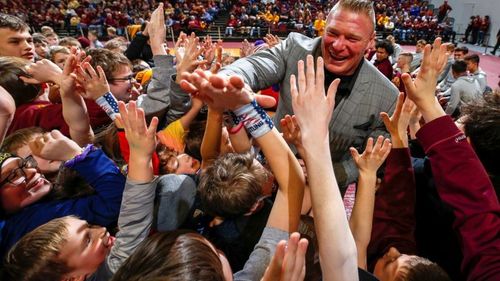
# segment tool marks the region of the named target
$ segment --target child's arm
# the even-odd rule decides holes
[[[272,122],[263,109],[258,106],[251,92],[244,88],[243,80],[237,76],[227,77],[196,70],[195,73],[182,75],[185,79],[180,85],[190,93],[199,92],[200,97],[210,99],[221,104],[221,106],[233,111],[236,116],[244,122],[246,129],[250,132],[262,149],[279,185],[279,189],[265,229],[261,239],[245,265],[244,269],[235,275],[237,279],[244,279],[259,280],[263,275],[266,268],[261,266],[269,261],[279,240],[283,239],[287,233],[297,230],[299,222],[305,179],[299,164],[292,152],[277,130],[273,126]]]
[[[204,104],[201,100],[196,98],[192,98],[191,101],[191,107],[189,111],[184,115],[180,118],[180,121],[185,132],[188,130],[191,123],[196,117],[202,108]]]
[[[123,102],[119,102],[120,115],[116,117],[124,127],[127,139],[130,145],[130,159],[128,175],[123,197],[118,223],[119,232],[117,234],[115,243],[112,248],[110,253],[106,258],[106,263],[99,268],[97,273],[96,280],[109,280],[122,264],[135,250],[140,243],[148,236],[153,220],[155,191],[157,182],[153,174],[152,161],[152,156],[156,146],[156,128],[159,120],[154,116],[149,127],[146,124],[144,111],[141,109],[137,109],[135,102],[130,101],[127,108]]]
[[[302,140],[306,155],[305,159],[308,172],[308,181],[311,188],[311,193],[315,224],[319,247],[322,271],[324,280],[358,280],[356,246],[348,224],[343,203],[340,192],[334,173],[330,155],[328,126],[333,113],[336,89],[339,83],[337,78],[330,86],[326,97],[324,86],[324,66],[322,58],[318,58],[317,68],[315,73],[313,57],[309,55],[307,59],[307,74],[304,73],[304,61],[298,61],[298,90],[295,75],[290,78],[293,109],[301,130]]]
[[[356,149],[351,147],[350,150],[353,158],[359,170],[359,174],[356,198],[349,224],[356,244],[358,255],[358,267],[367,270],[367,248],[371,238],[374,206],[377,176],[377,171],[389,154],[391,145],[389,139],[384,139],[383,135],[379,137],[374,145],[373,139],[369,138],[366,145],[365,151],[360,155]]]
[[[72,54],[67,58],[64,71],[61,71],[59,67],[50,61],[45,59],[29,66],[28,73],[32,76],[29,80],[35,80],[39,82],[52,82],[56,84],[60,87],[60,91],[62,107],[62,113],[64,121],[68,125],[70,137],[81,146],[91,143],[93,138],[93,132],[91,127],[86,105],[82,97],[79,94],[79,88],[76,83],[76,76],[73,71],[82,63],[89,61],[90,58],[83,59],[84,53],[76,54],[76,50],[72,50]]]
[[[78,172],[78,174],[84,178],[86,182],[94,188],[95,194],[88,196],[75,199],[65,200],[59,203],[57,211],[60,216],[71,215],[76,215],[92,224],[107,226],[116,223],[120,208],[125,179],[116,166],[101,150],[89,145],[83,149],[73,141],[63,135],[58,130],[53,130],[29,144],[33,154],[49,160],[55,160],[66,161],[64,165]]]
[[[417,136],[430,159],[431,166],[438,192],[443,202],[452,207],[454,211],[455,219],[453,226],[456,231],[460,233],[463,256],[462,269],[468,280],[500,280],[500,269],[498,265],[500,261],[500,243],[498,237],[500,226],[500,209],[497,196],[488,175],[474,151],[471,145],[467,142],[466,137],[449,118],[435,99],[433,91],[441,66],[445,63],[446,55],[446,46],[441,44],[439,37],[434,43],[432,50],[428,44],[424,49],[424,54],[421,71],[414,82],[408,77],[403,77],[408,96],[417,106],[421,112],[426,123],[418,132]]]
[[[202,142],[200,150],[202,158],[201,169],[204,170],[210,166],[213,162],[219,156],[222,131],[223,114],[221,110],[209,105],[208,113],[205,131]]]
[[[15,113],[16,108],[15,103],[12,97],[4,88],[0,86],[0,147],[3,142],[3,140],[12,121]]]
[[[76,75],[74,72],[79,63],[79,58],[71,54],[66,61],[63,73],[58,77],[62,107],[63,118],[68,125],[71,138],[82,147],[92,142],[94,134],[90,124],[90,120],[85,102],[83,98],[79,93],[80,91],[77,86],[76,79]]]

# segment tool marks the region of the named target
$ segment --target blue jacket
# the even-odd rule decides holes
[[[73,215],[85,220],[90,224],[105,226],[111,225],[116,223],[118,219],[125,182],[125,178],[120,172],[116,165],[100,149],[91,151],[82,159],[77,159],[70,168],[76,171],[94,188],[96,193],[90,196],[65,200],[51,201],[43,201],[30,206],[26,207],[19,212],[10,216],[5,220],[0,222],[0,228],[1,232],[0,239],[0,257],[4,257],[12,246],[26,234],[39,226],[44,224],[53,219],[71,215]]]

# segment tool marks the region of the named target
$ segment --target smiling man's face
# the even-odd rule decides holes
[[[339,75],[352,75],[363,58],[365,50],[373,39],[375,35],[372,21],[367,15],[339,8],[331,12],[328,17],[326,31],[322,38],[322,52],[326,69],[332,73]]]

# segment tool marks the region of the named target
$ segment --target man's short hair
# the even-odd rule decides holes
[[[469,51],[467,47],[465,46],[458,46],[460,47],[456,47],[454,51],[455,52],[461,52],[465,54],[468,54],[468,50]]]
[[[388,40],[380,40],[376,42],[376,49],[381,48],[385,49],[389,56],[393,55],[394,49],[391,42]]]
[[[449,43],[447,46],[447,51],[450,52],[454,52],[455,50],[455,45],[453,43]]]
[[[467,70],[467,65],[465,61],[454,61],[452,65],[452,68],[453,72],[460,74],[466,72]]]
[[[29,26],[22,20],[16,16],[0,13],[0,28],[7,28],[16,31],[22,31],[29,30]]]
[[[464,61],[470,61],[474,63],[479,64],[480,60],[480,57],[476,54],[469,54],[464,57]]]
[[[427,41],[423,39],[419,39],[416,44],[420,44],[425,46],[427,43]]]
[[[354,12],[364,14],[370,18],[373,25],[372,26],[374,29],[375,25],[375,12],[373,6],[373,2],[369,0],[339,0],[341,1],[337,2],[331,10],[330,13],[338,9],[343,9]]]
[[[93,68],[96,69],[97,66],[100,66],[104,71],[108,80],[113,77],[113,72],[117,71],[120,67],[124,65],[128,66],[132,69],[131,63],[125,55],[123,54],[110,51],[111,50],[100,48],[102,49],[91,49],[87,51],[87,55],[89,55],[93,58],[90,62]]]
[[[404,52],[399,55],[402,56],[409,58],[409,62],[407,63],[411,63],[413,60],[413,54],[409,52]]]

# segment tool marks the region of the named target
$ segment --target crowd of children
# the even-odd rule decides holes
[[[1,280],[383,280],[498,280],[500,276],[500,210],[498,199],[500,124],[500,90],[480,91],[473,98],[452,92],[445,103],[440,90],[449,77],[452,89],[468,69],[473,81],[481,79],[475,57],[467,56],[464,63],[456,57],[458,51],[437,38],[432,45],[422,42],[419,54],[401,53],[395,62],[399,72],[393,73],[389,57],[393,48],[390,41],[377,44],[378,64],[387,63],[396,87],[363,57],[374,37],[360,39],[352,26],[367,21],[375,32],[376,24],[372,2],[364,0],[341,0],[329,12],[322,37],[315,39],[328,47],[306,53],[298,43],[303,35],[293,34],[283,40],[268,35],[263,47],[256,46],[234,64],[226,60],[221,43],[182,33],[173,50],[166,48],[165,6],[161,2],[150,15],[144,42],[135,42],[137,60],[129,60],[130,48],[83,48],[77,42],[56,43],[47,57],[36,51],[37,42],[48,43],[44,35],[30,35],[28,24],[16,16],[0,13],[0,230]],[[337,134],[350,115],[360,125],[340,130],[352,130],[356,140]],[[353,164],[355,179],[343,178],[336,165],[341,161]],[[387,93],[362,92],[363,100],[356,99],[361,92],[356,83],[370,83],[369,88],[387,86]],[[271,85],[280,85],[279,100],[259,92]],[[349,104],[353,111],[378,110],[377,115],[358,113],[341,117]],[[333,152],[346,148],[344,156],[336,158]],[[420,59],[415,71],[410,70],[413,59]],[[292,58],[274,59],[289,51]],[[278,105],[276,116],[266,109]],[[259,78],[262,73],[280,76]],[[353,66],[342,76],[345,65]]]

